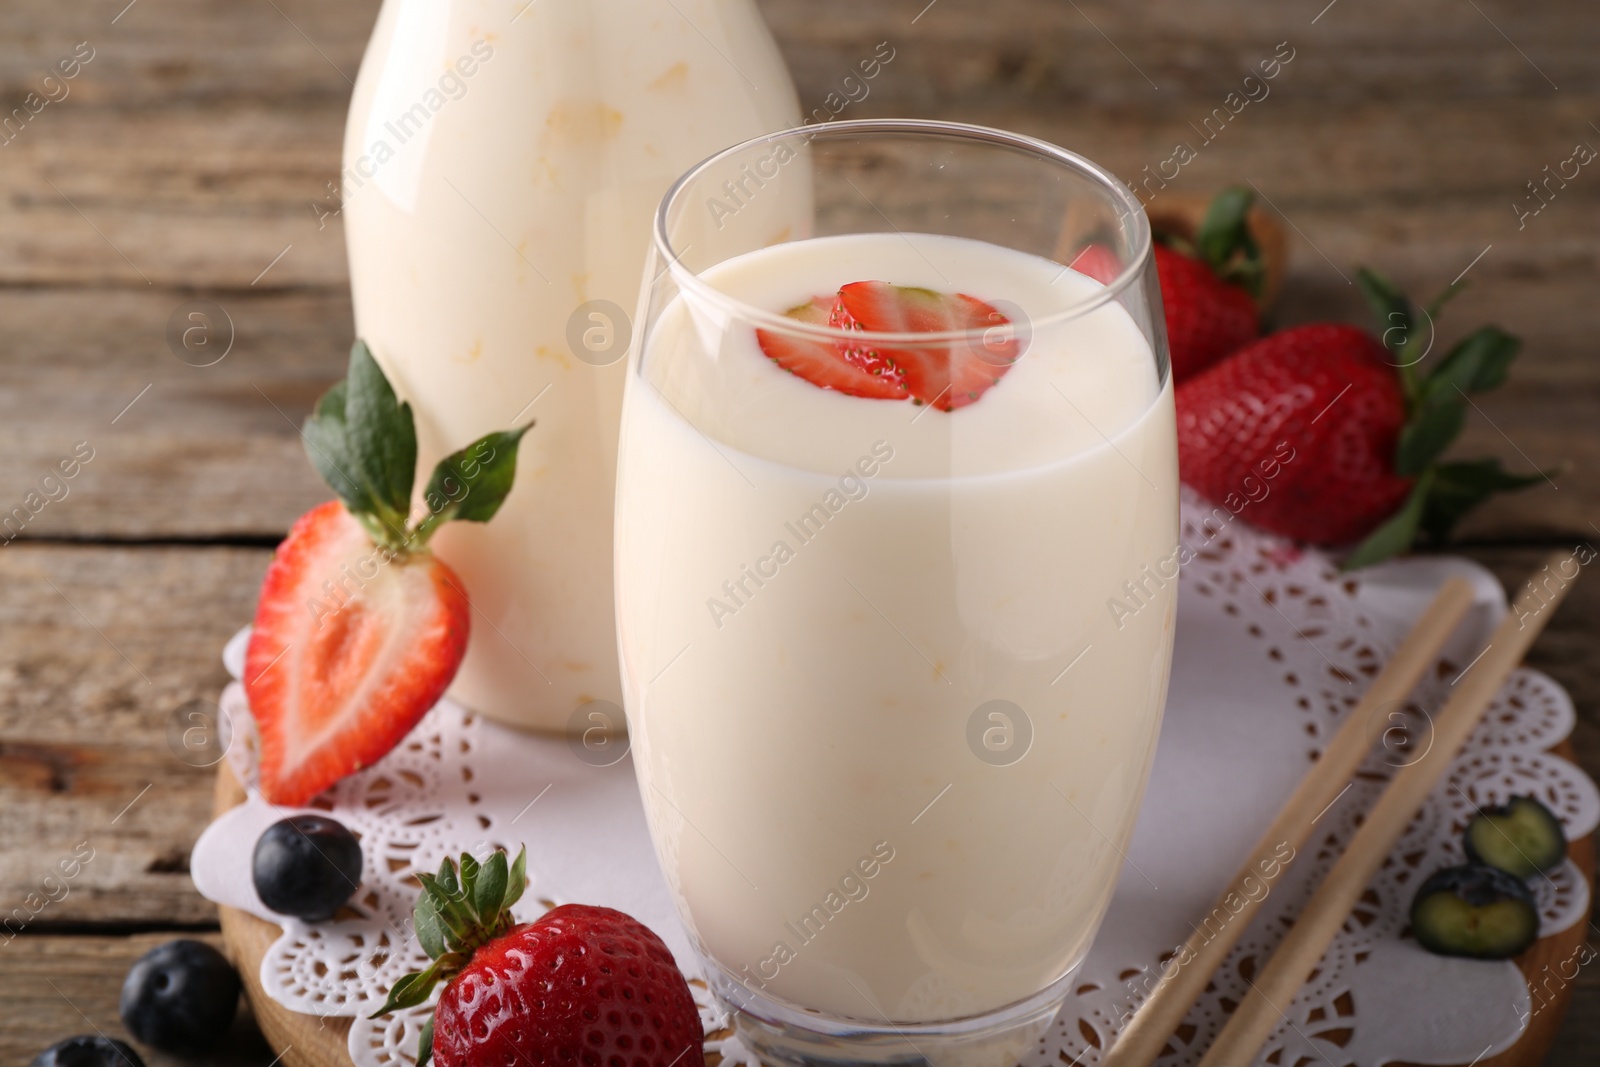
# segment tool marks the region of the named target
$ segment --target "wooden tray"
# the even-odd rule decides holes
[[[245,912],[219,906],[224,944],[242,979],[253,1012],[271,1047],[285,1049],[281,1062],[287,1067],[353,1067],[346,1045],[350,1020],[337,1017],[322,1018],[291,1012],[267,996],[259,981],[260,962],[281,932],[277,926]],[[1536,1067],[1543,1062],[1567,1009],[1571,992],[1570,981],[1549,992],[1549,998],[1518,1042],[1502,1054],[1476,1063],[1473,1067]],[[1570,960],[1587,938],[1587,925],[1581,922],[1539,941],[1515,962],[1533,989],[1538,976],[1556,974],[1561,963]],[[226,760],[219,764],[212,815],[218,815],[243,802],[246,795]],[[1570,856],[1594,891],[1595,848],[1592,836],[1571,842]],[[1569,743],[1565,742],[1551,750],[1570,761],[1575,757]]]

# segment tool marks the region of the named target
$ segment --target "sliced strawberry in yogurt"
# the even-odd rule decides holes
[[[947,412],[972,404],[1001,379],[1019,355],[1020,345],[1009,327],[1012,321],[992,305],[965,294],[947,294],[924,288],[897,286],[878,281],[863,281],[843,286],[830,321],[843,328],[886,333],[979,333],[977,338],[883,347],[857,357],[864,361],[881,361],[900,370],[911,397]]]

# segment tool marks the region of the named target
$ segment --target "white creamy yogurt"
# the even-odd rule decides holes
[[[759,349],[752,329],[698,296],[669,304],[630,373],[620,453],[616,568],[624,684],[636,766],[663,866],[686,921],[708,955],[754,990],[803,1007],[875,1022],[943,1021],[993,1010],[1036,994],[1082,960],[1110,898],[1142,794],[1165,697],[1177,583],[1154,574],[1177,544],[1177,476],[1172,399],[1140,330],[1117,302],[1049,326],[1050,315],[1103,291],[1099,283],[1028,254],[954,237],[888,233],[821,238],[776,245],[717,265],[702,278],[730,297],[777,312],[855,280],[880,280],[1005,301],[1034,324],[1025,354],[978,402],[953,412],[823,390],[775,366]],[[1117,620],[1107,604],[1129,580],[1149,590],[1137,612]]]

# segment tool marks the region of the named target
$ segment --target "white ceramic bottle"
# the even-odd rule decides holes
[[[694,162],[736,141],[800,123],[796,94],[774,43],[751,0],[385,0],[356,85],[345,135],[341,206],[348,243],[356,327],[417,417],[420,471],[486,432],[535,420],[521,447],[517,484],[492,524],[455,524],[435,539],[436,552],[462,576],[474,605],[472,641],[451,695],[495,719],[528,728],[564,730],[587,701],[620,702],[612,589],[612,526],[617,436],[626,347],[654,208],[670,183]]]

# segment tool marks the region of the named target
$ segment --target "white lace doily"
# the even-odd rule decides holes
[[[1395,768],[1422,757],[1431,741],[1427,712],[1440,706],[1506,609],[1494,577],[1467,561],[1438,557],[1407,560],[1344,577],[1328,560],[1248,527],[1185,492],[1184,541],[1197,555],[1182,571],[1177,645],[1169,700],[1151,783],[1129,852],[1129,868],[1070,999],[1027,1066],[1093,1064],[1157,976],[1165,956],[1186,939],[1321,748],[1446,574],[1463,574],[1479,592],[1474,612],[1412,702],[1373,716],[1374,751],[1349,790],[1324,813],[1298,861],[1268,886],[1265,906],[1181,1027],[1163,1064],[1195,1063]],[[441,702],[401,747],[370,769],[341,783],[317,803],[360,835],[365,857],[363,880],[348,919],[311,927],[267,912],[250,884],[249,855],[258,834],[288,812],[268,806],[253,788],[255,747],[243,690],[236,680],[222,695],[223,717],[235,729],[229,757],[250,798],[207,828],[190,859],[195,883],[204,896],[284,926],[261,963],[261,982],[272,999],[303,1014],[353,1017],[348,1049],[356,1067],[411,1067],[421,1011],[368,1021],[394,979],[425,960],[410,931],[414,870],[432,870],[446,854],[528,844],[531,887],[516,910],[522,919],[564,900],[609,905],[636,916],[660,934],[690,978],[713,1051],[738,1064],[754,1064],[711,1002],[655,861],[629,761],[597,768],[560,740],[516,733]],[[1379,874],[1256,1062],[1281,1067],[1297,1064],[1468,1063],[1511,1046],[1524,1028],[1532,1000],[1512,963],[1444,959],[1420,950],[1404,927],[1414,885],[1440,866],[1463,862],[1459,834],[1475,808],[1519,794],[1537,795],[1561,817],[1570,838],[1588,835],[1600,820],[1600,795],[1581,769],[1545,751],[1568,735],[1575,717],[1566,692],[1539,671],[1518,670]],[[1546,935],[1569,927],[1589,913],[1588,883],[1570,862],[1536,886]],[[243,668],[243,632],[223,655],[235,679]]]

